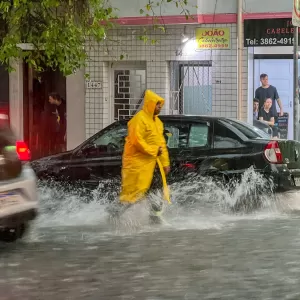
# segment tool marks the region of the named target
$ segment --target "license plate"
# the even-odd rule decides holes
[[[300,186],[300,177],[294,177],[295,185],[296,186]]]
[[[0,208],[7,207],[7,206],[11,206],[19,204],[22,202],[22,198],[18,193],[14,192],[3,192],[1,193],[0,194]]]

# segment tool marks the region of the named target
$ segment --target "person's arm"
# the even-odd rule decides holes
[[[270,126],[274,126],[275,122],[275,120],[273,116],[272,118],[271,116],[270,121],[266,121],[266,123]]]
[[[162,154],[159,157],[159,159],[161,163],[164,168],[166,174],[168,174],[170,171],[170,163],[168,150],[165,138],[163,135],[163,123],[162,126],[162,132],[160,137],[162,150]]]
[[[271,116],[270,121],[265,121],[262,116],[261,118],[260,116],[259,120],[266,124],[270,126],[274,126],[275,122],[275,120],[273,116],[272,118]]]
[[[253,98],[259,99],[258,87],[255,91],[255,97]]]
[[[276,88],[274,86],[275,92],[275,98],[280,109],[280,116],[283,116],[283,106],[280,98]]]
[[[145,140],[145,134],[146,130],[145,125],[142,121],[143,120],[138,120],[137,119],[136,124],[131,125],[134,126],[130,129],[130,133],[131,137],[130,139],[133,145],[136,146],[139,151],[145,154],[147,154],[156,158],[159,152],[159,147],[155,145],[148,145]]]

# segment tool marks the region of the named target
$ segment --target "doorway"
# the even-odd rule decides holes
[[[32,153],[32,159],[36,159],[63,151],[66,147],[65,143],[61,145],[53,145],[50,140],[49,137],[53,132],[56,125],[57,118],[53,111],[55,111],[55,107],[49,103],[48,98],[49,93],[54,92],[58,93],[66,101],[66,79],[59,71],[47,70],[39,73],[32,70],[24,61],[23,70],[23,92],[24,140],[28,145]]]
[[[170,84],[171,88],[171,97],[170,108],[172,113],[176,114],[211,115],[212,111],[212,73],[211,71],[212,61],[173,61],[170,63],[171,75],[171,80]]]
[[[0,112],[4,114],[9,115],[9,74],[5,66],[0,64],[0,92],[1,90],[0,97]]]
[[[116,64],[111,70],[112,93],[113,97],[112,106],[113,104],[112,110],[113,120],[121,120],[132,116],[141,109],[143,100],[143,96],[146,88],[146,66],[145,62],[133,62],[126,64]]]
[[[260,74],[264,73],[268,75],[269,83],[277,88],[278,93],[283,105],[284,113],[288,113],[288,128],[287,139],[293,139],[293,59],[269,59],[254,59],[254,91],[261,85],[260,80]],[[279,108],[276,102],[277,111],[279,111]]]

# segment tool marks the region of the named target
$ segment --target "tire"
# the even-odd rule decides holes
[[[19,239],[21,239],[24,235],[28,228],[28,225],[24,223],[12,228],[4,228],[0,230],[0,241],[3,242],[8,243],[12,243]]]

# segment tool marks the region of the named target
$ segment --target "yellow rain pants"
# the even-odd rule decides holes
[[[122,188],[120,196],[120,202],[134,203],[142,199],[149,189],[152,182],[156,164],[158,164],[163,180],[164,195],[167,201],[169,201],[169,193],[163,168],[170,166],[169,156],[163,132],[164,128],[162,123],[158,116],[154,116],[155,107],[159,101],[163,107],[164,99],[148,89],[145,93],[143,109],[136,114],[128,123],[128,137],[127,135],[122,161]],[[159,147],[162,147],[162,154],[157,157]]]

